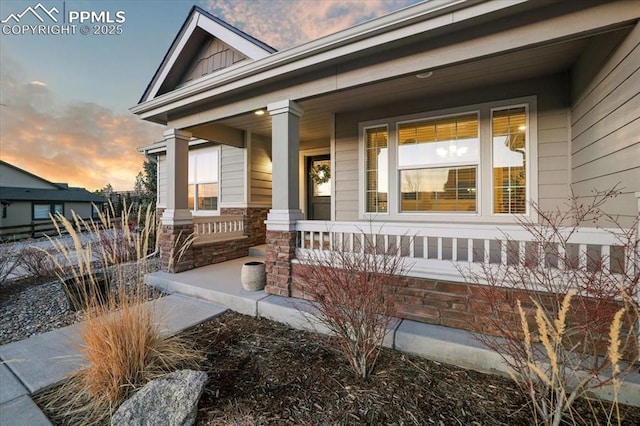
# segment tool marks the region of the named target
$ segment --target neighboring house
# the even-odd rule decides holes
[[[313,249],[329,249],[339,243],[358,251],[364,238],[372,238],[383,247],[400,241],[414,266],[398,316],[463,328],[483,315],[484,305],[472,303],[473,286],[464,284],[455,263],[507,262],[503,232],[527,242],[517,225],[518,218],[537,220],[530,204],[535,203],[545,210],[563,208],[572,188],[577,197],[590,198],[593,187],[604,191],[619,183],[623,193],[606,206],[627,227],[638,217],[640,188],[640,1],[450,1],[422,3],[279,53],[195,6],[133,112],[144,119],[168,126],[164,140],[141,150],[157,157],[164,259],[172,245],[195,229],[199,235],[219,232],[221,223],[234,230],[229,215],[244,215],[244,241],[236,234],[215,242],[203,238],[172,270],[179,271],[237,256],[265,237],[259,223],[266,218],[267,293],[289,296],[305,296],[295,279],[297,260]],[[579,262],[585,262],[587,250],[614,254],[615,238],[587,229],[577,239]]]
[[[53,183],[42,178],[3,161],[0,161],[0,204],[1,208],[0,221],[0,238],[11,238],[15,235],[37,237],[44,229],[51,228],[49,224],[51,220],[50,215],[62,214],[71,220],[74,211],[81,218],[93,218],[96,214],[95,208],[101,208],[105,200],[101,197],[91,193],[83,188],[75,188],[63,183]]]

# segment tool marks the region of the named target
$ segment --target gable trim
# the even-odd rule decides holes
[[[188,17],[175,38],[148,86],[140,99],[139,103],[152,99],[157,95],[162,85],[175,64],[181,52],[196,29],[200,28],[212,36],[217,38],[232,48],[253,60],[261,59],[275,53],[276,49],[256,39],[209,13],[197,6],[193,6]]]

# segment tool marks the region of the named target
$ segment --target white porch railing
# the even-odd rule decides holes
[[[199,217],[193,217],[194,231],[196,236],[195,243],[201,243],[212,242],[231,239],[240,238],[244,236],[244,216],[240,215],[225,215],[223,216]]]
[[[580,228],[570,239],[566,246],[550,242],[542,247],[534,243],[532,235],[518,225],[396,223],[298,221],[296,229],[298,233],[297,259],[303,259],[309,256],[311,251],[319,252],[340,248],[352,253],[367,249],[385,253],[390,249],[399,250],[412,266],[409,275],[433,279],[462,280],[460,269],[471,267],[477,271],[482,263],[498,265],[516,264],[524,259],[545,262],[545,266],[562,269],[571,265],[564,265],[562,259],[566,259],[576,266],[591,266],[598,262],[612,272],[633,272],[634,262],[624,261],[633,258],[633,253],[627,253],[620,241],[620,235],[611,231],[592,228]]]

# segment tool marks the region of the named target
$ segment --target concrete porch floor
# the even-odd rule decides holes
[[[270,295],[262,291],[251,292],[243,290],[240,278],[240,273],[243,263],[251,261],[264,261],[264,246],[250,249],[250,256],[175,274],[157,272],[147,275],[147,283],[169,293],[176,293],[214,303],[240,313],[284,323],[294,328],[303,329],[327,334],[328,330],[316,320],[312,314],[315,309],[310,302],[292,298]],[[492,374],[508,375],[509,370],[498,354],[489,349],[473,337],[472,333],[462,330],[398,318],[392,325],[384,342],[384,346],[397,350],[422,356],[429,359]],[[623,403],[640,407],[640,373],[631,373],[623,381],[618,392],[618,400]],[[611,385],[597,389],[594,393],[604,399],[611,400],[614,395]]]
[[[187,271],[174,274],[159,271],[146,275],[146,283],[168,293],[176,293],[195,298],[213,302],[243,314],[257,316],[258,301],[270,296],[263,291],[250,292],[243,289],[240,277],[241,269],[244,263],[252,261],[264,261],[263,257],[255,255],[206,266]]]

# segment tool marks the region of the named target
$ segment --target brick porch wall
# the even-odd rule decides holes
[[[161,270],[166,272],[175,273],[193,269],[193,255],[189,249],[185,250],[183,255],[178,258],[178,253],[179,249],[185,242],[193,232],[193,225],[159,225],[159,242]]]
[[[389,289],[389,296],[393,302],[396,317],[492,335],[501,335],[500,330],[496,326],[497,322],[512,327],[516,330],[521,329],[519,317],[516,312],[516,304],[519,299],[521,305],[529,315],[530,329],[535,329],[534,320],[535,305],[531,301],[532,292],[517,289],[499,288],[466,283],[441,281],[406,276],[398,286]],[[579,324],[588,312],[581,312],[578,308],[601,313],[602,320],[602,329],[597,330],[606,340],[613,315],[622,305],[611,301],[595,299],[583,299],[584,303],[573,303],[568,320]],[[306,284],[302,280],[304,265],[293,264],[292,271],[291,296],[297,298],[310,299],[309,293],[305,291]],[[637,345],[632,343],[623,350],[628,359],[633,359],[638,349]],[[552,298],[547,294],[537,294],[536,298],[549,308]],[[636,327],[628,317],[623,327],[626,332],[637,333]],[[608,341],[595,342],[601,354],[605,353]]]
[[[266,283],[265,290],[267,293],[289,297],[291,296],[292,268],[291,260],[295,257],[296,244],[297,238],[297,232],[293,231],[266,231],[266,242],[267,246],[266,251],[265,267],[266,271]]]
[[[270,208],[264,208],[251,207],[247,208],[221,208],[221,215],[243,215],[245,218],[245,235],[250,239],[250,246],[265,244],[266,240],[266,229],[265,220],[267,219],[267,215]]]
[[[193,268],[196,268],[248,256],[249,249],[252,245],[249,239],[245,238],[217,241],[199,244],[195,242],[190,250],[193,260]]]

